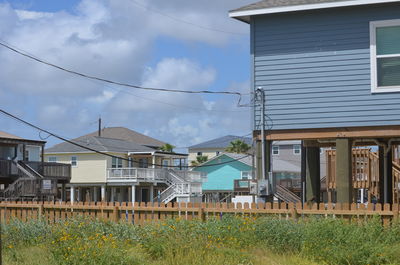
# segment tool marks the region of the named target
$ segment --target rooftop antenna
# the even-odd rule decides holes
[[[101,137],[101,117],[100,115],[98,122],[98,137]]]

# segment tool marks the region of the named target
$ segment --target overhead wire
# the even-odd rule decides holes
[[[238,101],[237,105],[240,106],[242,98],[242,93],[233,91],[222,91],[200,90],[194,90],[172,89],[160,88],[150,87],[146,87],[127,83],[116,81],[111,80],[83,73],[60,66],[46,61],[35,56],[22,51],[18,48],[10,46],[0,39],[0,46],[8,49],[13,52],[30,59],[40,63],[57,69],[65,72],[85,78],[99,81],[110,84],[126,87],[149,91],[169,92],[174,93],[199,94],[210,94],[231,95],[238,96]]]
[[[139,161],[118,156],[117,156],[88,147],[81,144],[79,144],[66,138],[58,135],[31,123],[20,118],[2,109],[0,109],[0,113],[1,113],[6,116],[24,124],[37,130],[48,134],[56,138],[66,142],[82,148],[89,151],[106,156],[114,158],[117,158],[125,161],[139,163]],[[219,165],[233,163],[231,162],[239,161],[251,155],[245,155],[245,156],[227,161],[215,164],[196,166],[180,166],[183,168],[192,168],[207,167]],[[154,163],[146,163],[149,165],[155,166],[172,168],[176,168],[177,167],[172,165],[170,166],[162,165]]]
[[[130,2],[144,9],[168,18],[175,21],[186,24],[205,30],[228,34],[233,35],[237,35],[248,36],[248,34],[244,33],[235,32],[223,30],[221,29],[213,28],[201,25],[185,20],[175,17],[155,9],[149,7],[140,3],[139,2],[134,0],[130,0]]]

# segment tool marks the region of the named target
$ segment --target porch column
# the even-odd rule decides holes
[[[337,203],[352,203],[353,182],[352,179],[352,144],[350,139],[342,138],[338,138],[336,141],[336,175]]]
[[[98,188],[97,187],[93,187],[93,201],[96,202],[98,201]]]
[[[44,163],[44,145],[41,145],[41,162]]]
[[[62,183],[61,192],[61,199],[64,203],[66,200],[66,187],[65,183]]]
[[[111,187],[111,195],[110,202],[114,202],[115,198],[115,187]]]
[[[136,187],[137,186],[133,185],[131,187],[131,202],[134,203],[135,201]]]
[[[304,148],[306,153],[305,155],[306,177],[306,202],[320,203],[320,149],[316,142],[306,141],[305,144],[306,147]]]
[[[22,155],[22,161],[27,161],[26,156],[26,144],[23,144]]]
[[[104,202],[106,201],[106,189],[105,185],[102,185],[101,188],[101,201]]]
[[[152,184],[151,183],[149,191],[150,197],[150,202],[153,203],[154,199],[154,185]]]
[[[71,205],[73,205],[75,198],[75,188],[72,184],[71,186],[70,191],[70,199]]]
[[[156,168],[156,157],[154,154],[152,157],[152,168]]]
[[[383,204],[384,203],[392,203],[393,196],[393,192],[392,167],[392,152],[388,151],[388,147],[386,146],[379,146],[379,202]]]

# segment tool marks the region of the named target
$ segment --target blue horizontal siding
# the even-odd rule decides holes
[[[371,93],[370,68],[370,41],[369,22],[379,20],[400,19],[400,4],[391,4],[323,10],[252,17],[251,21],[253,70],[255,74],[252,78],[254,88],[262,87],[265,91],[266,113],[267,128],[272,130],[370,126],[400,125],[400,93]],[[255,129],[260,129],[260,106],[255,106],[254,111],[254,123]]]

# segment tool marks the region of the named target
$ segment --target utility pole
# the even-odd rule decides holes
[[[101,122],[101,117],[100,115],[98,122],[98,137],[101,137],[101,124],[102,120]]]
[[[265,101],[264,90],[260,87],[258,87],[256,91],[260,95],[261,99],[261,127],[262,155],[261,153],[262,161],[262,178],[263,180],[267,180],[266,171],[266,167],[265,148]],[[268,195],[270,191],[269,189],[269,185],[270,185],[269,181],[267,181],[266,190],[266,191]]]

